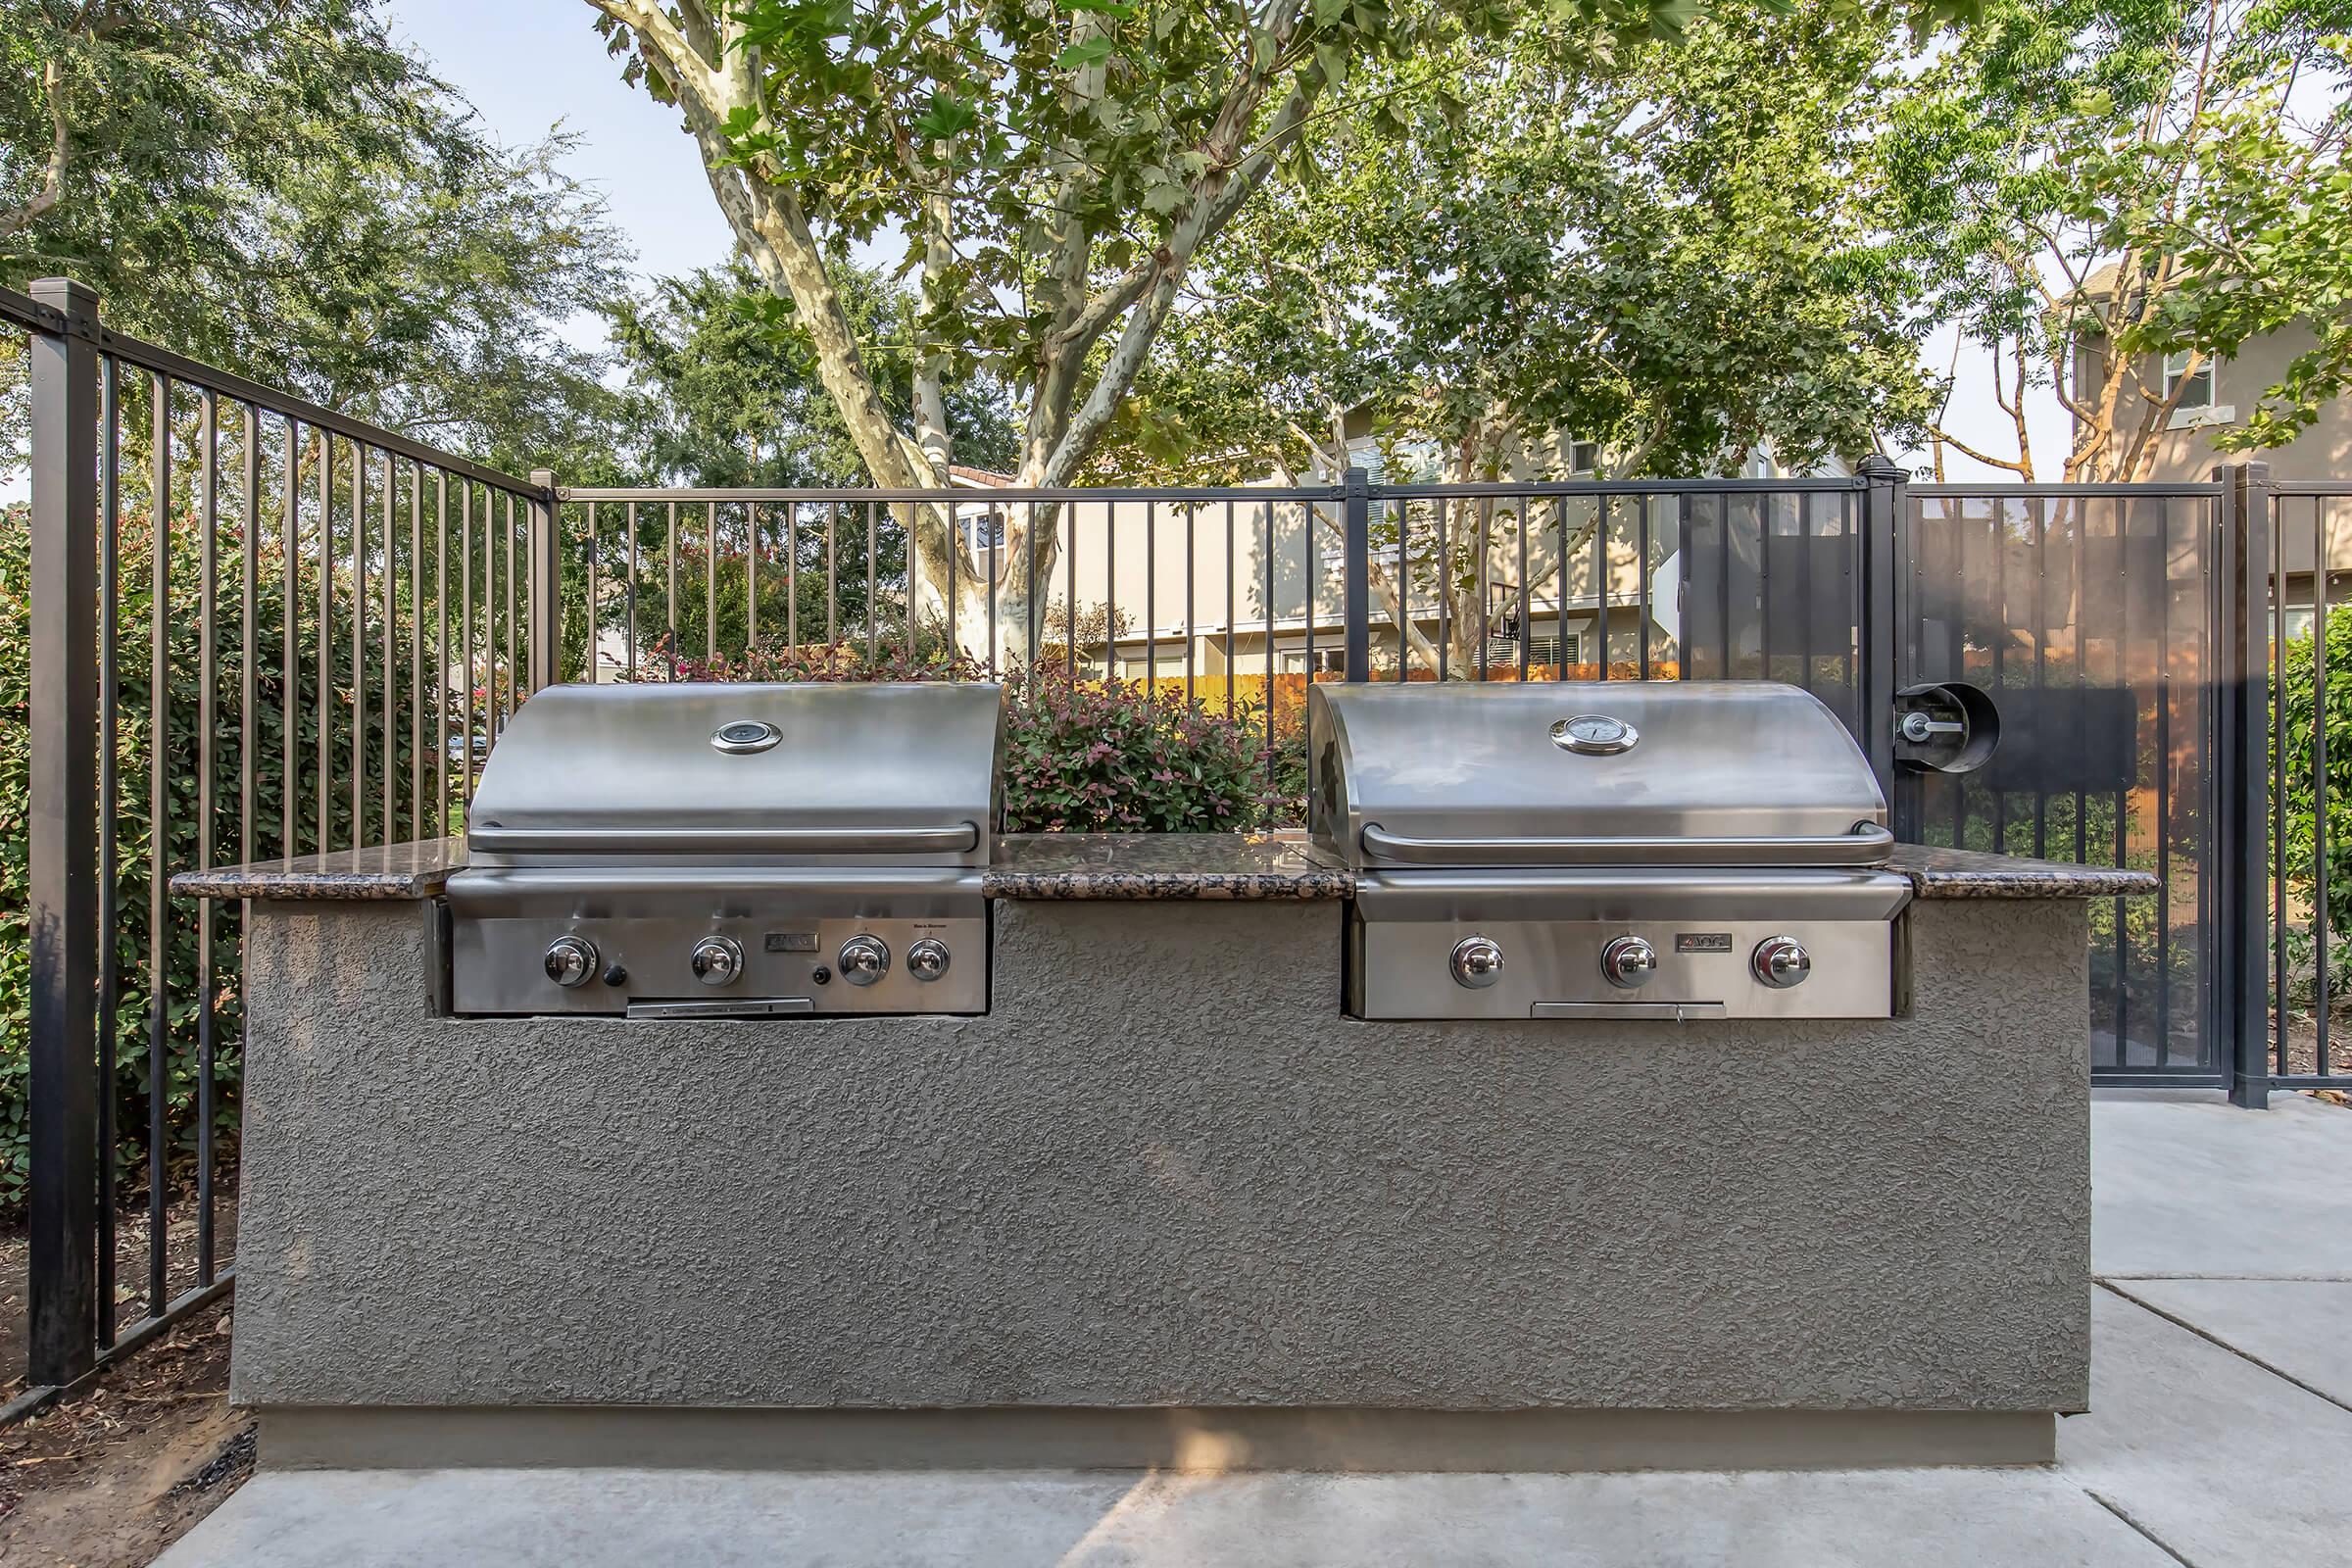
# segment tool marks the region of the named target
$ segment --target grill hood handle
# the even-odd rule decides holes
[[[1376,823],[1365,824],[1360,834],[1362,849],[1373,858],[1400,862],[1446,865],[1540,864],[1621,864],[1642,862],[1697,865],[1875,865],[1884,862],[1894,841],[1884,826],[1865,822],[1840,835],[1758,838],[1641,837],[1487,838],[1432,839],[1392,834]]]
[[[651,855],[721,853],[816,855],[963,853],[977,849],[981,836],[977,824],[967,821],[942,828],[630,828],[618,831],[588,828],[510,828],[488,823],[472,824],[467,833],[469,847],[476,852],[510,854]]]

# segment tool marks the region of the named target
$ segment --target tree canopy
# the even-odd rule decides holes
[[[0,280],[17,287],[39,275],[71,274],[98,290],[110,325],[426,439],[517,464],[595,453],[612,411],[600,355],[567,342],[559,327],[619,291],[628,253],[594,195],[562,172],[566,139],[512,150],[485,134],[466,104],[389,38],[369,0],[0,0]],[[22,441],[23,379],[11,367],[0,396],[1,432]]]
[[[1905,318],[1902,273],[1886,263],[1852,172],[1897,34],[1852,25],[1834,6],[1730,6],[1691,27],[1680,46],[1572,63],[1528,48],[1421,59],[1390,72],[1374,109],[1322,122],[1303,141],[1317,176],[1265,194],[1199,273],[1195,297],[1168,328],[1169,349],[1142,378],[1115,463],[1211,477],[1338,465],[1343,417],[1365,415],[1387,439],[1436,448],[1447,478],[1539,477],[1588,466],[1608,476],[1719,471],[1762,445],[1792,466],[1858,455],[1917,427],[1928,392]]]
[[[2063,471],[2069,481],[2144,478],[2183,389],[2202,366],[2292,321],[2309,325],[2321,340],[2228,444],[2258,447],[2286,439],[2343,387],[2352,357],[2341,233],[2352,203],[2343,158],[2352,116],[2345,93],[2352,4],[2329,0],[1994,0],[1984,20],[1897,92],[1879,163],[1888,220],[1906,242],[1917,270],[1922,319],[1957,322],[1963,337],[1995,356],[1995,397],[2016,425],[2015,457],[1939,436],[1972,457],[2030,478],[2038,472],[2026,414],[2028,391],[2047,387],[2076,421]],[[2147,367],[2179,353],[2170,387]]]

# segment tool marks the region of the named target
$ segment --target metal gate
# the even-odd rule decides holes
[[[2225,484],[1909,488],[1902,552],[1900,683],[1966,681],[1990,694],[2001,718],[2000,746],[1983,769],[1969,774],[1898,773],[1893,803],[1898,836],[1909,842],[2144,869],[2160,879],[2157,897],[2099,901],[2092,907],[2090,1032],[2093,1071],[2102,1082],[2220,1083],[2225,1076],[2222,867],[2228,685],[2236,668],[2225,584],[2234,575]]]

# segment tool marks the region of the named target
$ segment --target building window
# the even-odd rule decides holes
[[[1561,662],[1576,664],[1582,662],[1583,637],[1578,633],[1571,633],[1562,641],[1551,636],[1537,635],[1529,637],[1525,644],[1526,662],[1531,669],[1549,667]],[[1520,662],[1521,645],[1518,639],[1507,635],[1489,638],[1487,649],[1487,665],[1491,668],[1516,665]]]
[[[2214,404],[2214,364],[2210,358],[2203,360],[2193,375],[2186,373],[2192,355],[2187,351],[2167,355],[2164,364],[2164,394],[2168,400],[2173,399],[2178,388],[2177,411],[2203,410]]]
[[[1570,471],[1576,474],[1588,474],[1596,471],[1599,454],[1598,443],[1592,441],[1572,441],[1569,448]]]
[[[1311,668],[1315,673],[1344,675],[1346,670],[1345,645],[1343,640],[1338,646],[1318,645],[1312,652]],[[1303,647],[1280,650],[1280,667],[1284,674],[1301,674],[1309,672],[1310,662],[1308,652]]]
[[[964,536],[967,549],[975,556],[989,556],[1004,549],[1005,519],[1002,513],[993,510],[981,515],[964,514],[957,519]]]

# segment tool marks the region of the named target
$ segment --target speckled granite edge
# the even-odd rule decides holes
[[[1900,843],[1893,850],[1887,867],[1912,879],[1916,898],[1993,900],[2092,898],[2155,894],[2160,884],[2152,873],[2139,870],[2084,865]]]
[[[1311,871],[1247,873],[1089,871],[1025,873],[989,871],[984,877],[984,892],[991,898],[1038,901],[1335,901],[1352,897],[1355,882],[1348,872],[1317,868]]]
[[[1318,858],[1302,839],[1291,835],[1160,834],[1011,835],[999,841],[998,862],[983,874],[988,897],[1016,900],[1181,901],[1337,901],[1352,897],[1355,880],[1348,870]],[[464,840],[453,838],[184,872],[172,879],[172,891],[185,897],[351,902],[417,900],[436,896],[466,860]],[[2149,895],[2159,887],[2152,873],[1910,845],[1895,846],[1887,868],[1910,877],[1918,899],[2059,899]]]
[[[466,863],[464,840],[448,838],[183,872],[171,879],[172,893],[185,897],[335,902],[390,902],[422,900],[441,893],[450,874]]]
[[[984,891],[991,897],[1015,900],[1169,901],[1332,901],[1351,897],[1355,879],[1344,868],[1319,858],[1299,835],[1198,834],[1049,834],[1007,836],[998,841],[997,861],[984,875]]]

